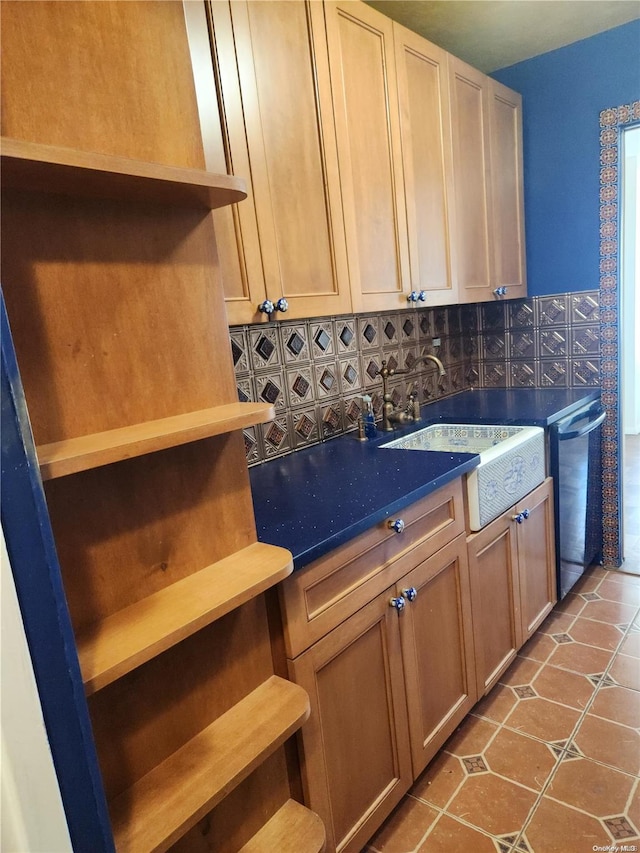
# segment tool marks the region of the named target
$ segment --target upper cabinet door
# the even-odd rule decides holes
[[[426,305],[457,303],[455,259],[452,249],[454,194],[447,53],[406,28],[394,24],[395,51],[402,140],[402,159],[404,172],[410,259],[411,290],[426,292]]]
[[[506,297],[510,298],[526,296],[526,277],[525,254],[522,148],[522,100],[520,95],[499,83],[489,78],[491,147],[491,167],[494,245],[494,287],[507,287]]]
[[[449,56],[451,95],[453,148],[455,184],[456,251],[459,293],[459,302],[478,302],[493,298],[493,280],[491,234],[491,197],[490,176],[488,171],[490,144],[488,77],[454,57]]]
[[[336,115],[336,127],[353,304],[355,311],[393,310],[406,306],[409,287],[408,249],[393,42],[393,26],[390,19],[357,0],[330,1],[325,6],[332,86]]]
[[[241,278],[225,276],[224,255],[221,250],[223,280],[229,278],[229,288],[225,285],[230,323],[259,321],[258,305],[263,293],[274,302],[283,296],[289,303],[287,318],[349,312],[351,305],[323,11],[316,2],[271,0],[267,2],[212,2],[210,6],[217,60],[219,93],[230,168],[235,171],[236,164],[248,159],[259,244],[259,265],[254,245],[244,246],[241,222],[235,232],[241,256],[244,248],[246,286],[240,286]],[[257,298],[253,298],[253,281],[257,286]]]

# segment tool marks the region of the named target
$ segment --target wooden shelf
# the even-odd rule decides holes
[[[276,417],[273,405],[262,403],[242,403],[238,402],[125,427],[38,446],[37,451],[42,479],[48,480],[172,447],[269,421]]]
[[[227,175],[217,175],[201,170],[169,166],[114,156],[2,137],[0,142],[2,165],[2,186],[8,188],[93,198],[148,202],[212,210],[246,199],[246,184],[242,179]]]
[[[321,820],[315,813],[293,800],[288,800],[247,844],[242,847],[239,853],[297,853],[304,851],[308,853],[321,853],[325,849],[326,837],[325,829]]]
[[[261,593],[289,575],[293,568],[291,553],[283,548],[262,543],[255,543],[171,585],[91,626],[77,637],[78,652],[86,693],[90,695]]]
[[[271,676],[265,682],[113,801],[110,808],[117,853],[145,853],[149,851],[165,851],[214,807],[299,728],[309,715],[309,698],[302,688],[277,676]]]

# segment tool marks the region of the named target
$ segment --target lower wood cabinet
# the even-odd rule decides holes
[[[397,613],[389,604],[391,590],[373,600],[290,664],[290,677],[308,690],[311,704],[311,718],[301,737],[301,760],[305,802],[314,804],[326,827],[329,850],[359,851],[412,784],[412,775]]]
[[[399,614],[398,624],[400,631],[409,719],[410,740],[414,777],[417,777],[476,701],[475,664],[472,626],[469,572],[464,537],[460,536],[418,566],[401,581],[395,592],[405,598],[415,596]]]
[[[404,510],[397,536],[385,521],[286,579],[280,587],[289,675],[310,696],[311,714],[298,736],[305,804],[322,818],[326,828],[328,852],[358,853],[477,701],[493,686],[520,648],[547,615],[556,600],[552,482],[550,478],[480,532],[467,536],[464,526],[462,480],[454,481]]]
[[[486,694],[513,660],[522,644],[528,639],[550,611],[557,599],[555,565],[552,479],[548,478],[528,495],[484,528],[467,539],[471,579],[472,602],[478,695]]]
[[[290,676],[310,694],[311,716],[300,735],[302,772],[306,803],[321,816],[327,829],[328,850],[359,851],[476,701],[470,590],[464,533],[422,561],[419,547],[414,550],[416,567],[291,662]]]

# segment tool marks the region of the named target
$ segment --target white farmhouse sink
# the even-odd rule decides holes
[[[542,482],[545,477],[545,457],[544,430],[539,427],[526,427],[491,425],[437,424],[384,444],[380,448],[412,450],[471,453],[480,455],[480,465],[467,475],[467,484],[470,524],[471,530],[479,530]]]

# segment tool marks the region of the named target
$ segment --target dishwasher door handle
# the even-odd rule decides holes
[[[583,426],[571,431],[564,431],[561,424],[558,425],[557,430],[558,439],[561,441],[578,438],[590,432],[595,429],[603,423],[606,417],[606,410],[600,410],[596,417],[592,420],[587,421]]]

